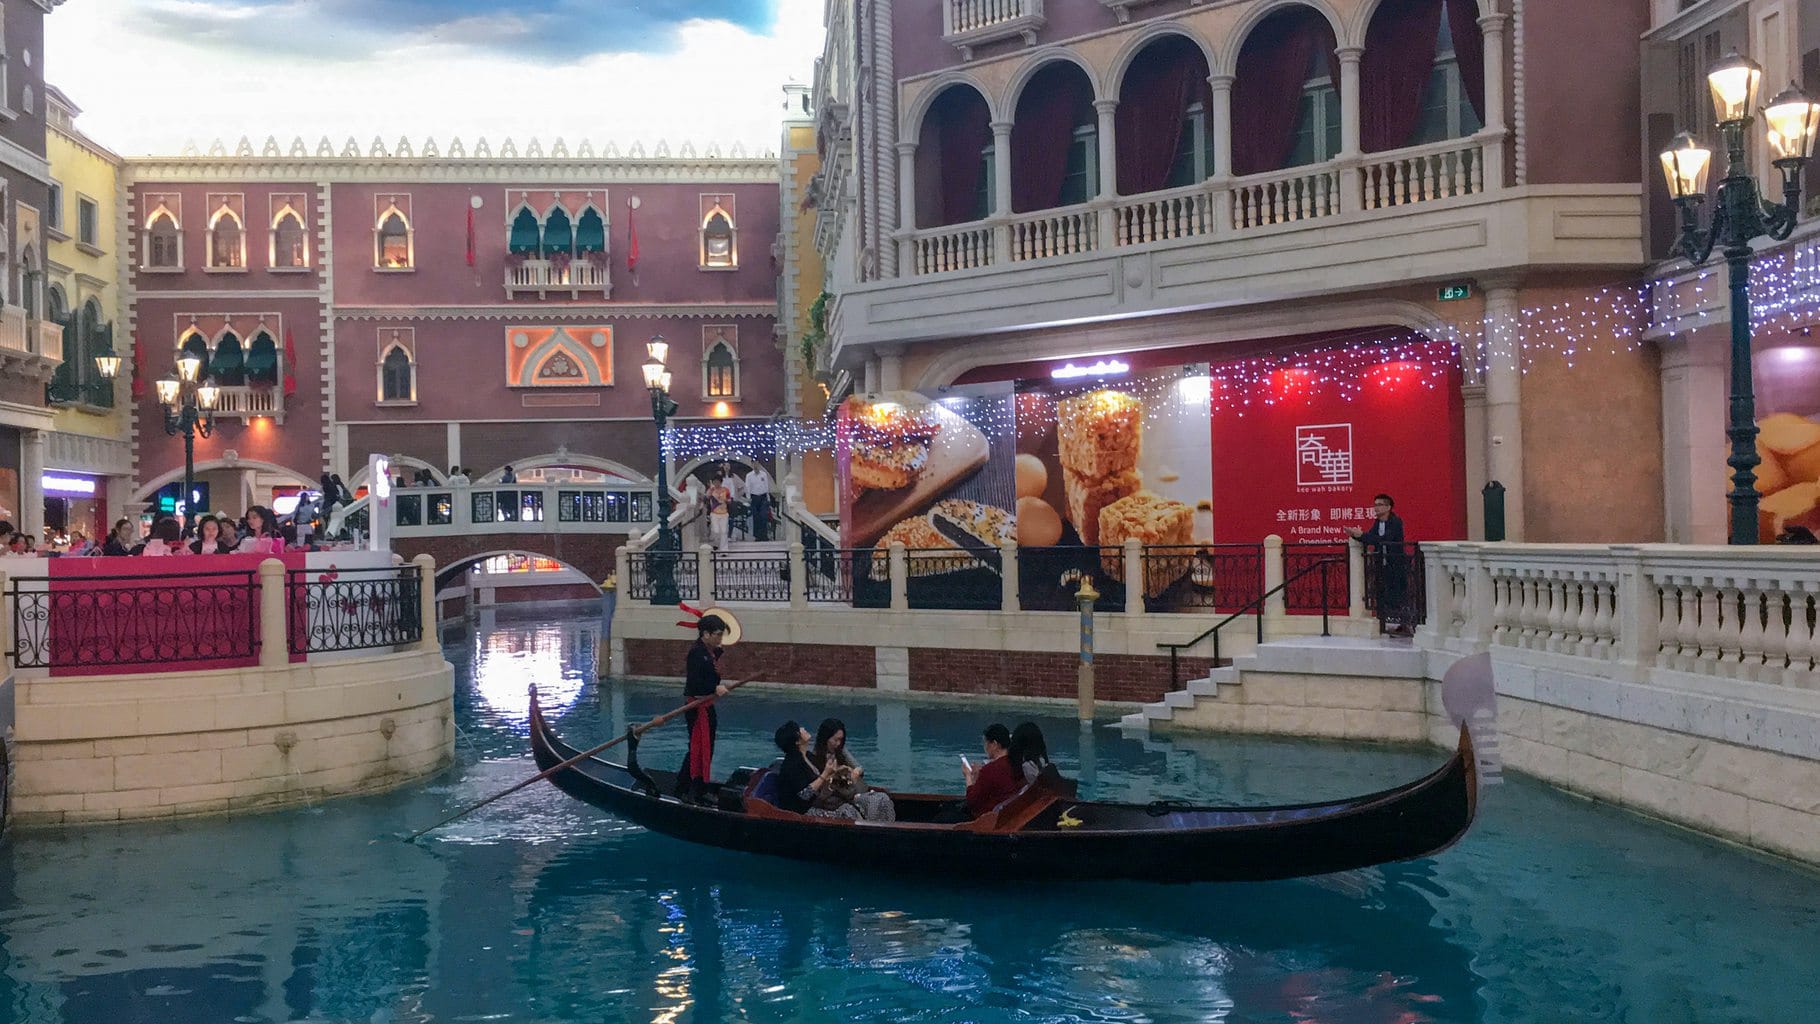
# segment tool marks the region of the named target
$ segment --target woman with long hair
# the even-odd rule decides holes
[[[864,770],[851,755],[846,746],[847,729],[839,719],[829,718],[820,725],[809,757],[811,764],[819,770],[824,769],[832,758],[837,766],[831,791],[837,802],[850,803],[857,807],[865,820],[891,822],[896,820],[894,804],[888,794],[871,788],[863,781]]]
[[[176,519],[167,517],[160,520],[153,525],[151,535],[141,551],[141,556],[169,556],[182,549],[181,528]]]
[[[835,774],[839,766],[838,761],[830,761],[819,770],[809,761],[808,753],[812,739],[808,731],[792,720],[779,727],[774,734],[774,742],[783,755],[782,763],[778,770],[778,805],[780,809],[814,817],[843,818],[859,821],[862,816],[858,808],[850,802],[835,802],[831,793]]]
[[[277,535],[277,518],[267,506],[255,505],[248,508],[245,518],[247,530],[236,550],[242,553],[265,554],[278,554],[284,550],[283,540]]]
[[[1008,757],[1014,770],[1028,783],[1034,783],[1045,769],[1053,767],[1048,759],[1045,740],[1039,727],[1032,722],[1023,722],[1012,731]]]
[[[221,521],[213,515],[205,515],[199,521],[197,527],[197,537],[188,547],[193,554],[207,555],[227,553],[228,549],[221,544]]]

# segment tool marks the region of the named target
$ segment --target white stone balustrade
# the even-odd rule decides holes
[[[974,269],[993,264],[994,228],[980,225],[958,228],[941,228],[916,233],[912,238],[912,265],[917,274],[922,275]]]
[[[981,44],[1008,38],[1021,37],[1028,43],[1034,43],[1036,32],[1045,25],[1044,0],[940,0],[942,7],[944,40],[960,49],[964,60],[971,60],[973,48]]]
[[[1037,214],[1021,215],[1010,223],[1012,259],[1018,261],[1037,260],[1094,251],[1099,247],[1096,211],[1084,206],[1043,211]]]
[[[1382,155],[1361,165],[1362,208],[1369,211],[1481,193],[1486,190],[1485,175],[1486,152],[1483,144],[1475,140],[1449,140],[1444,142]]]
[[[1314,169],[1302,168],[1239,179],[1233,185],[1231,226],[1236,231],[1299,222],[1331,216],[1341,212],[1340,177],[1336,167],[1323,167]]]
[[[1210,234],[1214,231],[1217,217],[1214,192],[1202,185],[1124,198],[1113,208],[1115,242],[1119,246],[1139,245]]]
[[[1816,637],[1816,600],[1820,598],[1820,562],[1809,549],[1764,547],[1522,545],[1516,544],[1427,544],[1429,615],[1424,634],[1430,645],[1462,652],[1487,645],[1610,663],[1597,673],[1634,681],[1654,681],[1683,688],[1707,677],[1820,691],[1820,641]]]

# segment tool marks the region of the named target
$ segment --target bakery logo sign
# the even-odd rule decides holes
[[[1303,425],[1295,428],[1296,479],[1298,487],[1327,487],[1352,485],[1354,481],[1354,454],[1352,424]]]

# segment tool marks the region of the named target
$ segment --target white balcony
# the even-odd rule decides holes
[[[279,387],[233,385],[219,387],[215,415],[224,418],[236,418],[244,421],[257,417],[271,417],[278,423],[282,423],[285,410],[285,400]]]
[[[22,366],[32,376],[41,376],[48,379],[62,360],[62,326],[49,321],[28,320],[23,309],[15,305],[0,306],[0,366]]]
[[[611,278],[608,266],[582,257],[570,260],[528,259],[516,264],[508,264],[505,273],[505,287],[509,296],[535,292],[540,300],[552,293],[566,293],[572,298],[579,298],[584,293],[600,293],[603,298],[610,297]]]
[[[830,318],[836,367],[852,368],[854,356],[869,345],[925,341],[1158,313],[1264,303],[1549,267],[1634,269],[1642,264],[1642,188],[1633,184],[1584,184],[1513,187],[1503,180],[1505,139],[1494,132],[1470,138],[1134,196],[1098,199],[1082,205],[899,233],[899,277],[848,287]]]
[[[1143,6],[1150,3],[1156,2],[1156,0],[1100,0],[1101,4],[1114,12],[1120,24],[1129,22],[1131,15],[1131,9]]]
[[[1021,37],[1026,45],[1034,45],[1038,31],[1046,24],[1042,0],[941,0],[943,7],[943,39],[960,50],[963,60],[972,60],[974,47],[1002,40]]]

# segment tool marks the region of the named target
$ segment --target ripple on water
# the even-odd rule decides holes
[[[1490,794],[1475,832],[1443,857],[1327,880],[1236,886],[1038,885],[902,877],[728,854],[681,844],[612,818],[539,784],[407,845],[399,837],[535,774],[525,743],[525,683],[537,680],[564,735],[587,744],[675,706],[675,686],[591,683],[594,622],[499,619],[500,624],[451,632],[460,741],[455,767],[422,787],[243,818],[18,833],[0,852],[0,1023],[162,1021],[588,1024],[603,1021],[1115,1022],[1273,1024],[1534,1024],[1603,1020],[1655,1024],[1750,1024],[1820,1020],[1811,966],[1820,942],[1820,879],[1560,794],[1520,777]],[[1091,752],[1090,793],[1104,798],[1275,801],[1339,796],[1413,778],[1439,762],[1438,752],[1244,737],[1135,741],[1095,732],[1089,752],[1073,722],[1036,715],[1063,770],[1078,775]],[[777,722],[840,716],[870,777],[913,788],[950,790],[959,753],[975,754],[983,721],[1033,717],[1033,712],[905,703],[872,694],[741,694],[723,708],[718,766],[768,763]],[[681,727],[655,730],[640,749],[646,763],[671,767],[683,754]]]

